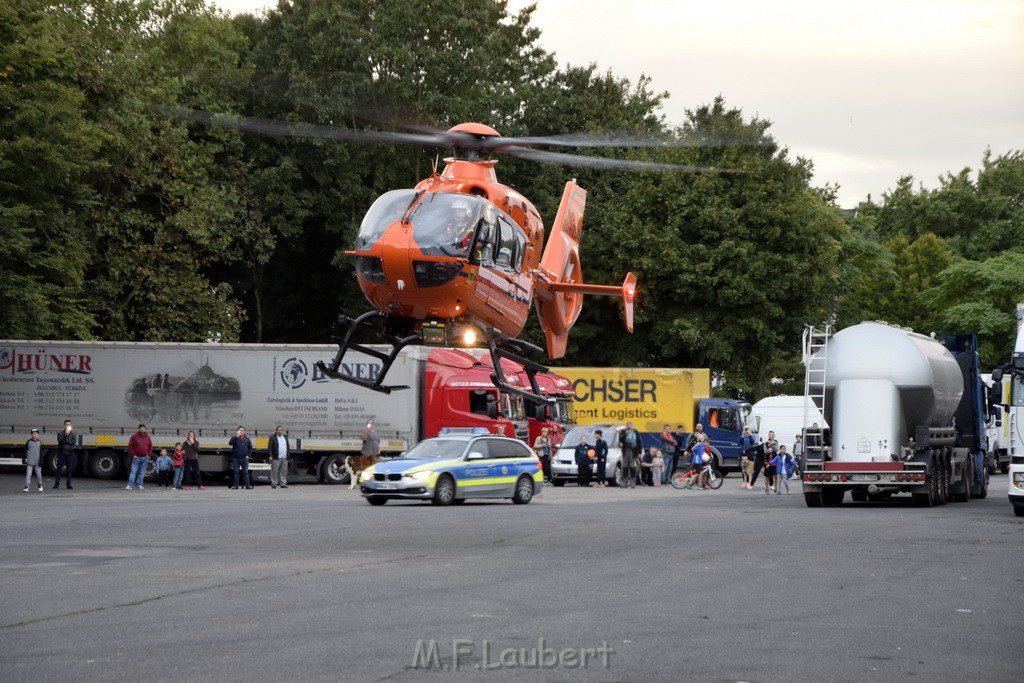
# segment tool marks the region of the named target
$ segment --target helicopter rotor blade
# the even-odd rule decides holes
[[[686,142],[660,141],[656,139],[608,139],[567,136],[528,138],[512,138],[476,135],[460,131],[444,131],[416,133],[344,128],[331,125],[285,121],[232,114],[219,114],[206,111],[161,105],[145,105],[146,109],[169,117],[187,120],[205,125],[236,130],[266,136],[288,137],[302,139],[324,139],[360,143],[377,143],[422,146],[440,146],[477,153],[503,153],[535,161],[573,167],[608,169],[726,173],[742,173],[743,171],[713,167],[572,154],[535,149],[524,145],[549,145],[572,147],[670,147],[688,146]]]
[[[147,105],[146,109],[174,118],[189,120],[206,125],[237,130],[261,135],[299,138],[328,139],[353,142],[402,144],[424,146],[450,145],[446,137],[433,134],[400,133],[396,132],[341,128],[329,125],[300,122],[292,122],[230,114],[217,114],[201,110],[196,110],[160,105]]]
[[[566,166],[606,169],[643,170],[666,172],[673,171],[719,173],[725,174],[732,173],[745,173],[741,170],[704,166],[677,164],[670,163],[569,154],[532,149],[524,147],[514,147],[504,150],[505,153],[534,161]]]

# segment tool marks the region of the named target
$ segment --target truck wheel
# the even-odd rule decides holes
[[[518,504],[527,504],[531,501],[534,494],[534,487],[533,482],[528,476],[521,476],[517,481],[512,499],[513,503]]]
[[[938,505],[945,505],[950,499],[950,469],[944,458],[939,468],[940,475],[938,482],[939,486],[938,491]]]
[[[321,467],[321,476],[323,481],[328,484],[335,485],[341,485],[349,483],[350,477],[344,466],[344,456],[341,454],[334,454],[327,457],[324,461]]]
[[[1006,463],[1001,463],[999,466],[1000,471],[1004,474],[1008,474],[1009,473],[1010,463],[1008,462],[1004,462]]]
[[[446,474],[441,476],[437,481],[433,498],[431,502],[435,505],[442,506],[452,505],[451,504],[455,498],[455,484],[451,476]]]
[[[54,476],[56,472],[58,454],[56,450],[46,450],[43,455],[41,461],[45,473],[50,476]]]
[[[375,506],[380,506],[386,504],[388,499],[383,496],[368,496],[366,499],[369,504]]]
[[[822,496],[821,492],[805,492],[804,495],[807,506],[813,508],[819,508],[823,506]]]
[[[553,478],[552,477],[551,484],[555,487],[560,487],[564,486],[565,481],[561,479]]]
[[[119,474],[121,470],[121,458],[111,450],[100,450],[92,455],[89,465],[93,478],[109,480],[116,478]]]
[[[855,502],[866,502],[868,499],[868,494],[866,490],[862,489],[851,489],[851,499]]]
[[[151,457],[147,463],[144,475],[144,481],[150,483],[155,482],[157,479],[155,460]]]
[[[608,481],[608,485],[618,487],[622,486],[621,475],[621,464],[617,464],[615,468],[614,472],[612,476]]]
[[[987,495],[990,476],[986,473],[981,479],[981,483],[976,486],[974,486],[972,481],[971,497],[977,499],[985,499]]]
[[[973,462],[968,462],[965,468],[965,476],[961,483],[956,486],[953,491],[952,496],[953,501],[958,502],[968,502],[971,497],[971,490],[975,476]]]
[[[1014,512],[1015,516],[1020,517],[1024,517],[1024,505],[1014,505]]]

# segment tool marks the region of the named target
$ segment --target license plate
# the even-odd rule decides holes
[[[853,481],[862,482],[872,482],[880,480],[877,474],[853,474],[849,476],[849,480]]]
[[[377,488],[379,490],[393,490],[398,488],[398,483],[389,482],[378,483]]]

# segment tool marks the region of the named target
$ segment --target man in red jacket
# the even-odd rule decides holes
[[[139,490],[144,489],[143,482],[152,452],[152,442],[144,424],[139,424],[137,432],[129,439],[128,452],[132,457],[130,471],[126,489],[131,491],[136,485]]]

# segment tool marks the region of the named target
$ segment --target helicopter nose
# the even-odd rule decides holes
[[[382,265],[387,285],[393,291],[404,291],[416,281],[412,276],[410,261],[410,250],[413,245],[412,230],[410,225],[396,222],[385,232],[380,241]]]

